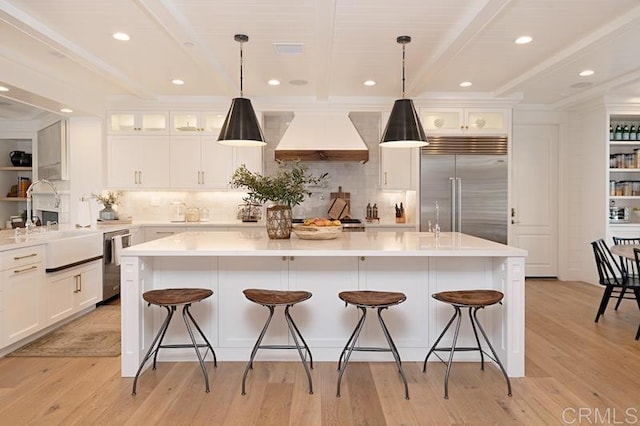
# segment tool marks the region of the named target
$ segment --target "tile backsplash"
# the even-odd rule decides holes
[[[381,128],[381,114],[376,112],[353,112],[349,115],[369,149],[369,161],[364,164],[357,162],[305,162],[309,169],[315,176],[328,172],[329,178],[325,187],[309,188],[312,193],[301,205],[294,207],[293,212],[294,217],[326,217],[330,202],[330,193],[339,191],[340,186],[344,192],[349,192],[351,199],[351,216],[357,218],[364,218],[366,214],[366,205],[377,203],[382,223],[392,223],[395,219],[394,205],[403,202],[411,220],[411,212],[415,205],[415,193],[402,191],[380,191],[379,186],[379,150],[378,145]],[[246,193],[235,190],[226,191],[126,191],[119,207],[120,217],[132,216],[134,220],[149,221],[164,221],[170,218],[170,202],[181,201],[188,207],[192,206],[209,209],[210,221],[223,222],[236,220],[237,208]],[[275,148],[293,116],[292,113],[278,113],[265,113],[263,128],[267,144],[264,148],[264,170],[266,174],[273,174],[277,169],[278,165],[274,158]]]

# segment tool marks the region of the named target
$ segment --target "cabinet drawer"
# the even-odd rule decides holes
[[[1,259],[1,265],[3,270],[14,268],[34,263],[43,262],[44,258],[44,247],[41,245],[36,246],[26,247],[2,252]]]

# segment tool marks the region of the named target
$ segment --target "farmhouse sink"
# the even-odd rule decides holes
[[[47,272],[53,272],[91,260],[101,257],[103,253],[103,247],[102,234],[94,231],[80,230],[64,230],[60,231],[52,231],[41,234],[45,245],[45,267]]]

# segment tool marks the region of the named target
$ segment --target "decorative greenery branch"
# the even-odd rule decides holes
[[[234,172],[230,183],[233,188],[243,188],[248,190],[248,195],[242,199],[247,202],[257,202],[261,204],[268,201],[281,205],[292,207],[302,203],[306,197],[312,194],[307,188],[308,185],[322,185],[328,178],[328,172],[316,177],[310,174],[307,167],[296,162],[279,162],[280,168],[274,176],[264,176],[258,173],[249,171],[244,164],[238,167]]]

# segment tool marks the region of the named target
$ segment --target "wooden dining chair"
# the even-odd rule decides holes
[[[599,239],[591,243],[593,250],[600,284],[606,287],[603,294],[595,320],[596,324],[602,314],[603,315],[610,299],[613,294],[619,295],[626,286],[626,281],[625,272],[615,257],[611,252],[603,239]]]
[[[640,280],[640,271],[634,259],[620,256],[620,265],[626,277],[629,277],[631,282]],[[615,237],[612,238],[615,245],[640,245],[640,238],[631,238]],[[615,310],[617,310],[622,300],[629,297],[624,297],[627,293],[627,287],[624,287],[620,290],[615,307]]]
[[[639,309],[640,311],[640,284],[636,282],[636,284],[633,288],[635,299],[637,303]],[[637,269],[640,270],[640,249],[636,248],[634,248],[634,258]],[[635,340],[639,340],[640,338],[640,325],[639,325],[635,339]]]

